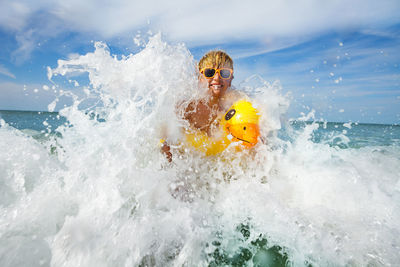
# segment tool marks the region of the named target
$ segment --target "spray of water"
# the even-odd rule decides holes
[[[398,147],[367,147],[359,149],[343,149],[321,142],[312,142],[313,133],[319,124],[306,125],[301,131],[296,131],[282,120],[290,102],[281,93],[279,84],[270,84],[258,77],[251,77],[238,86],[251,96],[262,114],[261,128],[267,144],[259,143],[254,150],[235,153],[232,147],[216,157],[205,157],[198,152],[180,143],[182,122],[176,117],[177,103],[188,100],[199,93],[194,59],[184,45],[170,45],[162,41],[160,35],[154,35],[140,53],[121,58],[111,55],[105,44],[96,43],[94,52],[67,60],[59,60],[57,69],[49,69],[49,78],[57,85],[56,79],[67,79],[77,75],[88,75],[89,83],[81,88],[84,94],[61,90],[62,96],[72,98],[73,104],[59,112],[69,121],[56,130],[62,135],[40,142],[2,122],[0,129],[0,193],[0,259],[2,266],[171,266],[243,265],[260,266],[267,264],[327,266],[360,265],[392,266],[399,262],[400,233],[399,190],[400,157]],[[174,162],[169,164],[160,152],[159,139],[167,136],[173,145]],[[286,126],[286,140],[276,133]],[[57,99],[49,107],[51,112],[57,105]]]

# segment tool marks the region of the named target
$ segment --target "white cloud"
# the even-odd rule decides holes
[[[34,30],[31,29],[26,32],[22,34],[17,34],[16,36],[16,40],[19,46],[18,47],[11,55],[14,59],[17,64],[19,64],[29,59],[32,52],[35,48],[36,39],[34,34]]]
[[[227,1],[217,1],[205,0],[197,2],[183,0],[167,1],[143,1],[117,0],[112,2],[105,0],[68,1],[60,0],[5,0],[0,3],[0,27],[16,33],[19,38],[20,48],[16,54],[23,59],[27,57],[36,41],[46,37],[53,36],[66,31],[71,31],[84,34],[90,33],[105,39],[131,34],[135,31],[140,29],[160,31],[166,34],[168,39],[185,42],[190,46],[206,45],[238,41],[255,40],[259,41],[266,46],[259,51],[270,51],[270,47],[280,47],[275,42],[293,43],[300,40],[299,37],[311,36],[329,30],[345,30],[351,28],[367,28],[374,25],[381,25],[399,23],[400,2],[396,0],[379,1],[373,0],[355,0],[351,1],[341,0],[324,1],[316,0],[284,1],[264,1],[258,0],[246,2],[237,0]],[[35,33],[30,38],[26,38],[31,32]]]
[[[22,2],[14,1],[2,1],[0,4],[0,25],[8,29],[17,31],[22,29],[24,27],[27,20],[32,12],[27,4]]]
[[[0,74],[2,74],[6,76],[11,77],[11,78],[16,79],[15,75],[8,70],[7,68],[0,64]]]

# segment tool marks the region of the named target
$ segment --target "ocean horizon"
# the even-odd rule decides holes
[[[396,123],[380,123],[370,122],[350,121],[352,120],[346,121],[341,121],[343,122],[337,121],[330,121],[312,120],[307,120],[306,123],[318,123],[322,124],[328,122],[326,123],[342,124],[346,123],[350,123],[354,125],[360,124],[367,125],[376,125],[395,126],[400,126],[400,124]],[[60,111],[53,111],[27,110],[20,110],[4,109],[0,109],[0,113],[3,112],[20,112],[39,113],[46,113],[51,114],[58,115]],[[296,119],[291,118],[286,121],[292,122],[303,121]]]

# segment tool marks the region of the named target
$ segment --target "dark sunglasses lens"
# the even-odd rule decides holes
[[[225,69],[221,69],[220,72],[221,77],[226,79],[230,77],[231,73],[230,70]]]
[[[215,69],[207,68],[204,70],[204,76],[208,78],[210,78],[214,76],[215,74]]]

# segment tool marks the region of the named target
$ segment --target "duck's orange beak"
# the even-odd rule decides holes
[[[242,141],[242,144],[247,147],[253,147],[257,142],[259,135],[260,137],[260,132],[258,124],[248,123],[242,123],[238,124],[227,124],[226,127],[227,134],[232,136],[232,140],[231,141],[235,142]]]

